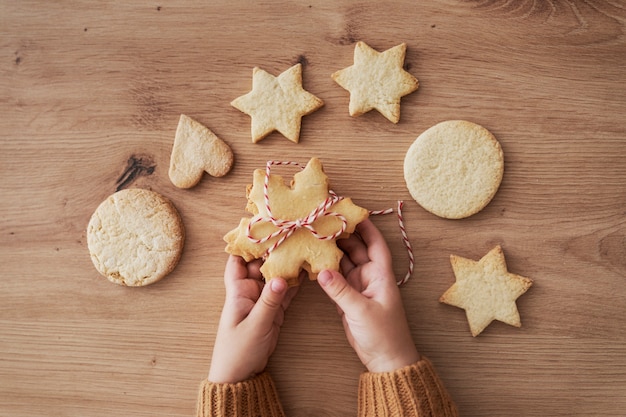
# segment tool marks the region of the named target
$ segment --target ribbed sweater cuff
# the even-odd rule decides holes
[[[424,417],[447,417],[458,416],[457,409],[438,376],[431,362],[423,356],[420,361],[395,371],[383,373],[364,373],[360,376],[358,399],[358,417],[374,416],[381,417],[385,416]]]
[[[248,380],[233,384],[223,384],[215,383],[205,380],[201,384],[197,408],[197,417],[203,417],[234,416],[243,417],[285,417],[284,413],[278,397],[276,389],[272,379],[268,373],[264,372]]]

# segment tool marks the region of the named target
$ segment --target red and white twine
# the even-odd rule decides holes
[[[279,236],[281,237],[266,251],[266,256],[278,247],[298,229],[305,228],[311,232],[317,239],[324,240],[331,240],[335,239],[345,232],[347,225],[347,219],[340,213],[329,211],[330,207],[342,199],[333,192],[309,214],[303,218],[292,220],[287,220],[277,219],[273,214],[270,206],[269,195],[269,182],[271,166],[278,165],[293,165],[300,166],[300,164],[293,162],[268,161],[266,167],[266,174],[264,180],[264,187],[263,191],[265,208],[267,212],[267,217],[259,217],[253,220],[248,224],[247,231],[247,238],[256,243],[264,243],[273,238]],[[313,226],[313,223],[322,216],[335,216],[341,220],[341,226],[339,230],[332,234],[328,235],[320,235]],[[251,229],[253,225],[260,222],[270,222],[279,229],[260,239],[254,238],[251,233]]]
[[[273,214],[270,206],[269,189],[270,172],[272,166],[287,165],[302,167],[299,163],[288,161],[267,161],[263,192],[265,208],[268,216],[255,218],[247,225],[247,238],[253,242],[260,244],[279,236],[281,237],[266,251],[265,257],[278,247],[298,229],[305,228],[311,232],[319,240],[334,240],[344,233],[347,227],[347,219],[340,213],[329,211],[332,206],[344,198],[329,190],[329,196],[305,217],[294,220],[277,219]],[[397,212],[398,221],[404,245],[408,253],[409,263],[408,272],[402,280],[396,281],[399,286],[407,282],[414,270],[414,258],[411,244],[407,235],[402,214],[403,201],[398,201]],[[322,235],[312,226],[315,221],[324,216],[333,216],[339,218],[341,226],[336,232],[329,235]],[[274,232],[261,238],[255,238],[252,234],[251,227],[260,222],[270,222],[278,229]],[[385,210],[369,211],[369,215],[380,215],[393,213],[394,209],[390,208]]]
[[[404,223],[402,212],[404,201],[398,200],[397,211],[398,222],[402,237],[403,244],[407,250],[408,256],[408,270],[405,276],[402,280],[397,281],[398,286],[402,285],[408,281],[413,274],[415,261],[411,243],[408,237]]]

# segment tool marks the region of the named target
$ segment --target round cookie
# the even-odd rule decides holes
[[[488,130],[477,124],[461,120],[452,120],[439,123],[424,131],[409,148],[404,160],[404,175],[407,187],[412,197],[426,210],[440,217],[451,219],[458,219],[470,216],[482,210],[491,200],[497,191],[502,179],[504,168],[503,152],[498,141]]]
[[[185,233],[181,217],[171,202],[158,193],[143,189],[127,189],[115,193],[102,202],[93,214],[88,224],[87,233],[88,247],[93,264],[100,273],[116,284],[128,286],[144,286],[158,281],[172,271],[178,262],[183,248]]]

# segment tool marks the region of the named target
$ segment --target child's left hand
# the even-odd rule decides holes
[[[284,313],[300,286],[288,288],[287,282],[281,278],[273,278],[266,285],[260,272],[261,260],[246,263],[242,257],[230,255],[226,265],[224,279],[226,290],[226,297],[215,342],[208,380],[215,383],[235,383],[243,381],[263,371],[277,344],[279,332],[284,320]]]

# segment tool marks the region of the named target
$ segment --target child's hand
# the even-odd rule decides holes
[[[341,266],[346,278],[336,271],[323,271],[318,274],[318,281],[324,290],[337,305],[349,343],[370,372],[389,372],[417,362],[420,358],[411,336],[396,279],[393,272],[391,254],[383,236],[371,221],[368,219],[357,226],[356,232],[347,239],[336,241],[346,254],[342,260]]]
[[[219,383],[235,383],[243,381],[263,371],[277,344],[279,331],[284,319],[284,312],[299,287],[288,288],[286,281],[281,278],[271,279],[266,286],[259,270],[261,262],[257,260],[247,264],[241,257],[231,255],[226,265],[224,277],[226,292],[226,298],[217,333],[208,381]]]

